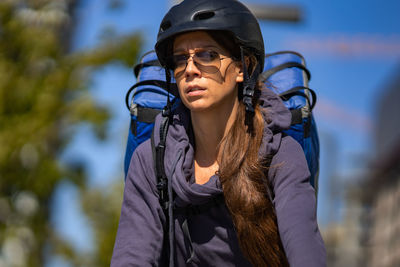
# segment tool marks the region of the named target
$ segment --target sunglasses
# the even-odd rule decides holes
[[[182,75],[186,68],[188,64],[189,59],[192,58],[193,62],[198,69],[202,72],[212,74],[218,72],[221,65],[221,60],[225,59],[230,57],[220,57],[219,53],[215,51],[211,50],[197,49],[194,53],[190,54],[186,53],[176,54],[173,55],[170,61],[172,65],[171,67],[174,72],[175,77]]]

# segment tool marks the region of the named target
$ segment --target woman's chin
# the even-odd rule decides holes
[[[213,109],[213,105],[209,104],[211,103],[206,103],[198,101],[193,101],[195,102],[190,102],[184,105],[192,112],[197,112],[195,113],[201,112],[205,112],[209,111]]]

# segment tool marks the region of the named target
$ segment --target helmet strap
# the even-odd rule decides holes
[[[254,112],[253,100],[254,96],[256,83],[257,83],[258,75],[260,72],[260,65],[258,61],[253,72],[252,72],[250,76],[249,75],[248,71],[248,67],[246,63],[243,46],[240,47],[241,53],[241,59],[243,67],[243,102],[245,106],[247,112],[255,113]]]

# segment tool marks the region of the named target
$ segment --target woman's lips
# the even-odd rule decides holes
[[[203,94],[203,93],[206,89],[202,87],[198,86],[189,86],[186,91],[186,94],[189,96],[195,96]]]

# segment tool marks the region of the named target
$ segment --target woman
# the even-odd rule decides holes
[[[111,266],[164,266],[173,264],[182,266],[325,266],[325,250],[315,217],[315,194],[309,183],[309,173],[302,149],[292,138],[280,133],[290,125],[291,114],[275,94],[255,83],[264,63],[264,45],[259,26],[256,19],[244,5],[234,0],[185,0],[167,13],[161,24],[156,46],[156,50],[160,63],[174,74],[180,95],[181,103],[172,113],[167,135],[164,162],[165,171],[171,190],[174,208],[165,213],[161,205],[150,141],[145,142],[137,148],[133,155],[126,182],[121,216]],[[159,131],[162,119],[160,115],[155,122],[155,132]],[[153,141],[158,144],[160,140],[156,134]],[[168,231],[168,215],[172,218]]]

